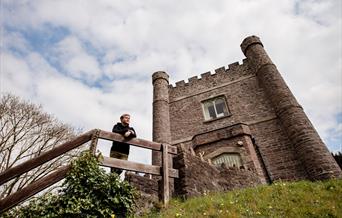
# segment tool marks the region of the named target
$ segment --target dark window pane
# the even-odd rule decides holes
[[[215,110],[213,105],[210,105],[208,108],[209,114],[211,118],[216,118],[216,115]]]
[[[209,107],[213,107],[213,102],[209,101],[205,101],[207,102],[204,102],[204,111],[205,119],[208,120],[212,119],[209,113]]]
[[[217,115],[221,115],[220,116],[226,115],[226,107],[223,99],[217,99],[215,103],[216,107]]]
[[[225,110],[224,111],[225,106],[224,103],[219,103],[221,104],[216,104],[216,109],[218,114],[222,114],[221,113],[223,114]]]

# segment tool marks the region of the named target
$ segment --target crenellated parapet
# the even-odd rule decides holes
[[[186,82],[183,80],[182,80],[175,82],[175,85],[170,84],[169,87],[170,88],[174,88],[186,86],[196,84],[201,81],[206,80],[215,79],[212,77],[221,76],[230,76],[227,74],[232,74],[236,72],[234,71],[241,70],[236,68],[245,68],[245,64],[246,66],[248,61],[247,59],[243,59],[243,63],[241,65],[239,62],[235,62],[231,64],[228,65],[228,69],[224,66],[221,67],[214,70],[214,72],[209,71],[204,73],[200,74],[200,77],[196,76],[198,75],[188,78],[188,82]]]
[[[175,98],[185,96],[193,93],[212,88],[226,85],[226,83],[229,83],[247,76],[253,75],[253,73],[250,69],[247,59],[243,59],[242,63],[236,62],[229,64],[226,69],[225,66],[218,68],[211,72],[210,71],[200,74],[200,76],[195,76],[188,78],[188,82],[183,80],[175,82],[175,85],[169,84],[169,89],[170,101]]]
[[[260,39],[256,36],[250,36],[243,40],[241,49],[246,58],[241,63],[237,62],[176,82],[172,85],[169,84],[169,76],[164,72],[157,72],[152,76],[154,89],[153,104],[153,140],[158,142],[171,144],[191,150],[205,160],[223,160],[229,162],[232,157],[236,158],[241,166],[255,170],[255,176],[263,183],[267,181],[308,179],[317,180],[342,177],[342,172],[300,105],[282,77],[276,66],[268,55]],[[205,166],[197,168],[194,166],[193,170],[203,174]],[[157,165],[160,161],[157,156],[153,155],[152,162]],[[208,181],[202,181],[201,185],[206,186]],[[195,182],[191,180],[182,182],[190,183]],[[215,177],[209,173],[207,178]]]

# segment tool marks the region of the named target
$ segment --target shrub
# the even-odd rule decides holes
[[[65,180],[58,194],[54,194],[48,193],[43,196],[33,199],[26,205],[8,212],[4,217],[52,217],[110,217],[115,214],[117,216],[126,216],[134,213],[134,200],[137,194],[136,190],[125,181],[120,181],[118,175],[113,173],[108,174],[98,166],[98,159],[94,157],[89,151],[82,153],[81,157],[72,162],[72,167]]]

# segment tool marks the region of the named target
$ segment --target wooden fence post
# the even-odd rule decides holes
[[[99,129],[95,129],[93,134],[91,138],[90,150],[93,155],[97,154],[96,153],[97,145],[100,132],[100,130]]]
[[[169,164],[168,145],[166,144],[162,144],[162,191],[162,200],[165,207],[168,204],[169,200],[169,195],[170,191],[169,184]]]
[[[0,185],[1,185],[9,180],[19,176],[30,170],[39,166],[50,160],[67,152],[91,140],[91,143],[89,149],[94,154],[96,154],[97,143],[99,138],[114,141],[129,143],[133,145],[162,152],[162,166],[148,165],[112,158],[106,157],[101,161],[100,165],[104,166],[115,167],[140,172],[148,173],[162,177],[159,188],[159,193],[164,206],[167,206],[170,196],[170,177],[175,178],[179,178],[179,171],[173,168],[172,163],[169,163],[169,157],[172,160],[171,154],[177,154],[177,147],[166,144],[162,144],[141,139],[135,139],[135,138],[127,140],[122,136],[118,134],[104,131],[98,129],[94,129],[48,151],[34,158],[24,162],[1,173],[0,174]],[[50,174],[28,185],[22,189],[5,198],[0,200],[0,214],[7,210],[55,183],[64,178],[69,170],[71,166],[64,166]]]

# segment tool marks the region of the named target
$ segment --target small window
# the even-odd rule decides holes
[[[216,165],[222,165],[220,164],[225,163],[229,166],[232,167],[238,167],[238,169],[241,165],[242,167],[242,163],[240,155],[237,153],[224,153],[217,156],[212,159],[212,163]]]
[[[204,112],[205,120],[209,120],[225,116],[229,115],[228,114],[228,112],[226,104],[224,97],[219,97],[217,98],[211,99],[203,102],[203,106]]]

